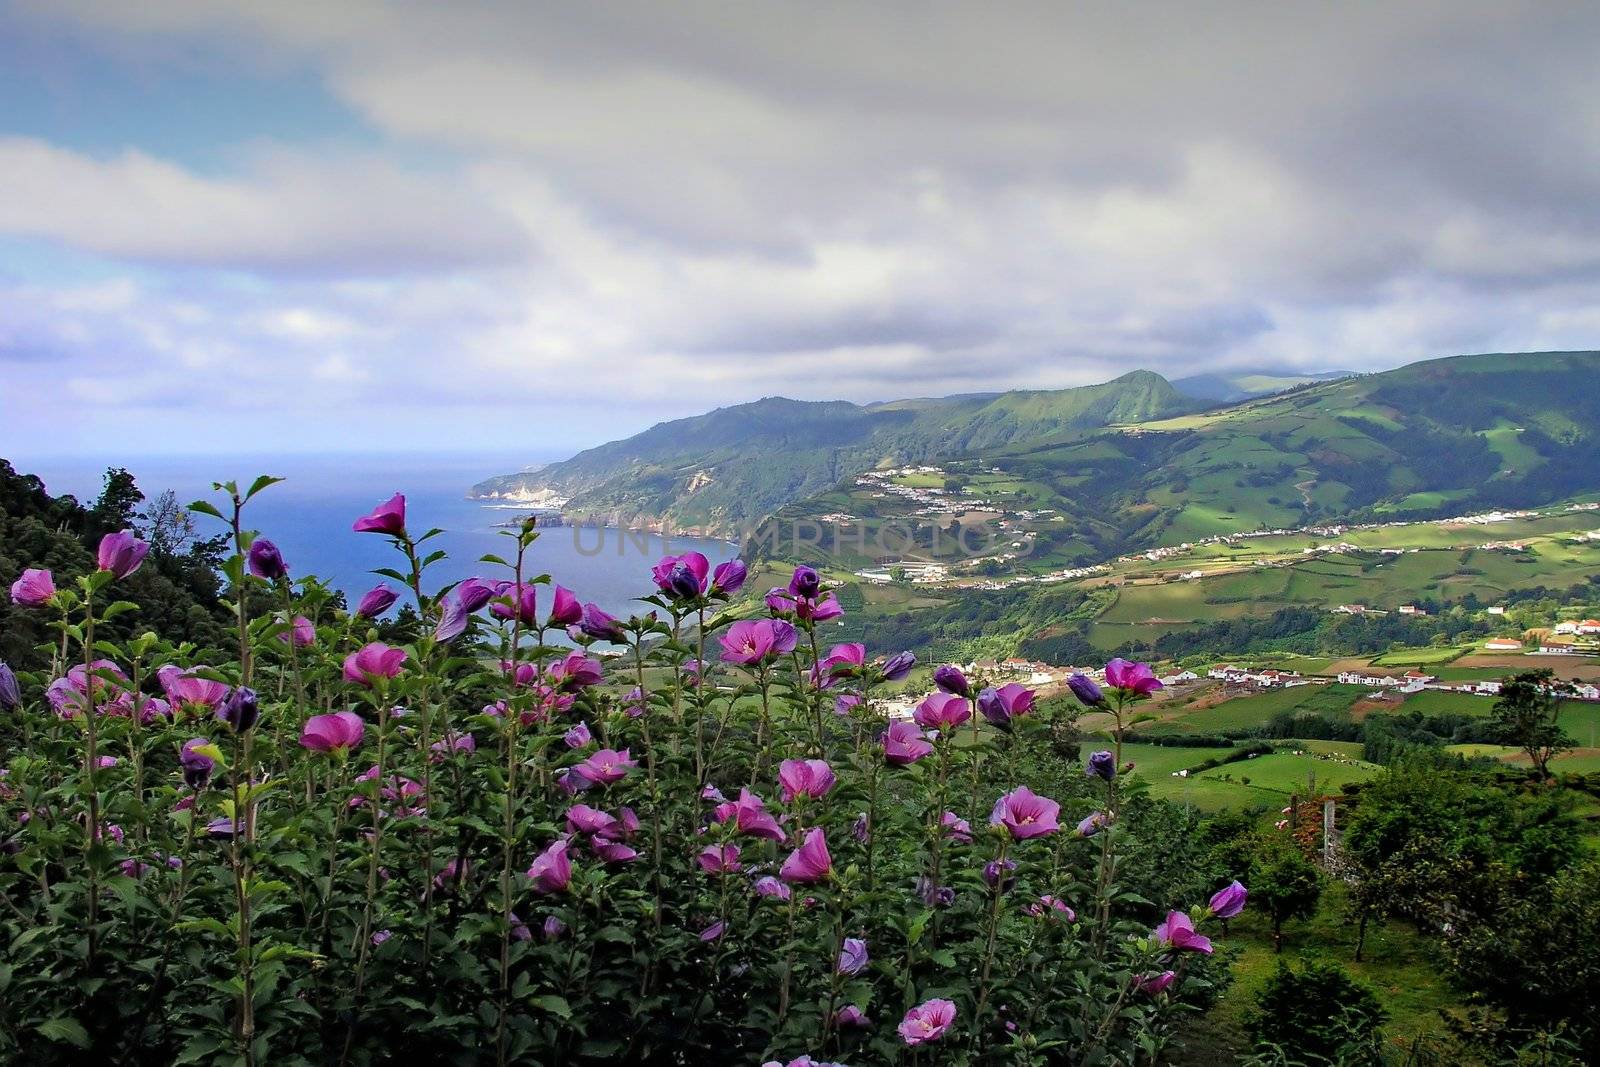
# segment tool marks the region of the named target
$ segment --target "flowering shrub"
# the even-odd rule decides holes
[[[399,634],[375,623],[400,593],[380,585],[350,613],[243,523],[244,506],[271,478],[242,491],[228,483],[226,507],[192,506],[226,523],[234,552],[225,565],[238,644],[225,655],[146,632],[123,644],[96,637],[106,619],[138,610],[115,594],[146,551],[130,534],[108,536],[96,572],[59,584],[37,568],[17,577],[12,599],[56,620],[48,674],[0,673],[0,734],[10,755],[0,785],[0,1060],[26,1054],[32,1063],[121,1062],[426,1063],[974,1063],[1147,1062],[1159,1057],[1177,1018],[1214,984],[1206,920],[1238,914],[1246,891],[1235,883],[1190,913],[1182,900],[1148,900],[1119,873],[1127,839],[1120,754],[1105,751],[1075,769],[1061,762],[1030,691],[942,668],[911,721],[887,722],[875,697],[914,669],[907,653],[876,661],[858,644],[824,648],[817,624],[841,614],[838,599],[819,572],[802,566],[787,586],[741,600],[747,569],[689,553],[660,560],[642,613],[619,620],[525,566],[534,525],[510,533],[505,558],[484,557],[489,573],[440,590],[427,586],[432,531],[414,536],[401,495],[354,522],[354,532],[389,538],[401,563],[383,575],[409,591],[415,623]],[[1077,699],[1122,714],[1157,683],[1146,667],[1114,662],[1105,689],[1075,678]]]

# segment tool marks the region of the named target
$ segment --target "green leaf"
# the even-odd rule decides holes
[[[913,918],[907,931],[907,940],[909,945],[914,945],[919,942],[932,915],[932,911],[923,911]]]
[[[219,510],[211,504],[203,500],[196,500],[187,505],[186,510],[211,516],[219,520],[227,521]]]
[[[222,767],[228,766],[228,762],[223,752],[215,743],[207,742],[207,743],[193,747],[191,751],[210,758]]]
[[[285,480],[283,477],[261,475],[256,478],[244,496],[244,500],[248,500],[262,490]]]
[[[573,1011],[565,998],[554,995],[543,995],[529,999],[530,1006],[538,1007],[563,1019],[570,1019]]]
[[[184,932],[197,932],[202,931],[215,934],[222,937],[233,937],[233,931],[219,920],[208,917],[184,921],[174,925],[173,930]]]
[[[88,1033],[78,1021],[70,1017],[57,1017],[41,1023],[35,1028],[41,1035],[52,1041],[64,1041],[80,1048],[90,1048],[90,1041]]]

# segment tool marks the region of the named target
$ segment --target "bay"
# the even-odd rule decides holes
[[[315,574],[354,599],[381,580],[371,572],[378,567],[406,570],[402,556],[381,535],[352,533],[351,523],[398,491],[407,495],[407,526],[416,535],[436,526],[445,531],[426,546],[446,550],[448,557],[426,571],[425,592],[472,575],[505,579],[509,573],[494,565],[477,562],[488,553],[512,559],[515,542],[496,525],[517,521],[527,509],[469,500],[465,491],[478,480],[522,466],[527,460],[483,455],[191,456],[126,457],[108,456],[28,457],[10,460],[19,472],[38,474],[52,494],[70,493],[86,504],[98,496],[107,466],[121,466],[131,471],[148,500],[171,488],[182,504],[201,498],[223,503],[211,483],[233,479],[245,488],[258,473],[287,479],[263,491],[245,509],[246,524],[277,543],[295,576]],[[525,573],[543,574],[611,613],[626,616],[640,609],[635,599],[653,592],[650,568],[663,554],[701,551],[715,564],[737,554],[729,542],[588,527],[565,527],[546,530],[528,551]],[[221,532],[223,526],[207,516],[195,516],[202,533]]]

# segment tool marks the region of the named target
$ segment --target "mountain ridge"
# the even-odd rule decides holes
[[[1331,520],[1350,515],[1437,513],[1475,500],[1490,506],[1547,500],[1600,477],[1600,352],[1478,353],[1421,361],[1386,371],[1302,382],[1286,390],[1220,405],[1185,396],[1159,373],[1135,370],[1109,382],[1063,390],[1023,390],[859,404],[771,397],[669,422],[539,469],[479,482],[472,494],[558,506],[576,516],[628,525],[732,535],[770,514],[828,514],[846,511],[838,489],[857,475],[898,465],[974,459],[1019,471],[1035,489],[1036,504],[1094,515],[1051,532],[1074,560],[1093,560],[1130,546],[1162,544],[1221,531]],[[1096,486],[1102,497],[1086,497],[1084,485]]]
[[[712,533],[734,531],[792,501],[825,490],[846,477],[885,463],[916,461],[929,456],[987,448],[1079,430],[1182,413],[1196,408],[1155,372],[1132,371],[1109,382],[1060,390],[1026,390],[898,400],[863,406],[846,401],[803,401],[774,396],[657,424],[634,436],[588,449],[562,462],[477,483],[469,496],[561,506],[577,514],[629,525],[673,524],[674,528]]]

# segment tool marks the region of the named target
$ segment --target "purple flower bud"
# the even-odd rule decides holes
[[[140,568],[150,546],[127,531],[118,531],[104,536],[98,547],[97,559],[99,570],[111,572],[118,579],[127,577]]]
[[[754,892],[758,897],[788,901],[792,895],[792,891],[789,886],[775,877],[769,875],[761,878],[754,884]]]
[[[939,667],[934,671],[933,680],[937,687],[947,693],[964,697],[969,696],[970,688],[968,680],[964,674],[958,667],[951,665],[944,665]]]
[[[216,767],[216,760],[201,752],[194,752],[200,745],[207,744],[205,737],[191,737],[178,754],[178,764],[184,772],[184,785],[195,790],[205,789],[206,782],[211,781],[211,773]]]
[[[397,537],[405,534],[406,502],[404,495],[397,493],[387,501],[377,507],[369,514],[360,518],[352,526],[353,532],[376,532]]]
[[[869,963],[869,955],[866,941],[858,938],[844,938],[837,963],[837,973],[852,976],[859,974]]]
[[[747,566],[740,560],[734,558],[717,566],[713,573],[710,593],[730,597],[738,593],[745,583],[747,576]]]
[[[57,594],[52,574],[48,569],[25,569],[22,574],[11,586],[12,601],[20,606],[29,607],[43,607]]]
[[[1010,859],[1003,861],[991,861],[984,866],[982,873],[983,880],[992,888],[997,888],[1003,893],[1011,889],[1015,881],[1014,877],[1010,877],[1010,872],[1015,870],[1017,866],[1016,862]]]
[[[835,1012],[834,1021],[835,1025],[840,1028],[869,1028],[871,1024],[869,1019],[857,1005],[847,1005]]]
[[[954,903],[956,894],[954,888],[937,886],[926,875],[918,877],[916,886],[917,893],[928,907],[949,907]]]
[[[1212,914],[1217,918],[1225,920],[1233,918],[1242,912],[1245,906],[1248,894],[1246,888],[1235,879],[1227,886],[1217,892],[1210,898],[1209,905]]]
[[[902,680],[909,675],[916,662],[916,655],[909,651],[903,651],[888,658],[884,663],[881,670],[883,680],[893,682]]]
[[[582,607],[573,592],[557,584],[553,591],[550,612],[546,622],[550,627],[564,627],[579,623],[582,616]]]
[[[261,538],[252,543],[247,554],[247,563],[250,573],[265,580],[274,581],[287,577],[288,569],[277,546],[269,539]]]
[[[0,709],[10,711],[20,706],[21,696],[19,683],[11,667],[3,661],[0,661]]]
[[[553,941],[559,939],[566,929],[565,925],[557,916],[551,915],[546,918],[542,925],[542,933],[545,941]]]
[[[1085,772],[1087,776],[1100,778],[1109,783],[1115,779],[1117,772],[1114,754],[1106,749],[1092,754],[1086,764]]]
[[[386,585],[380,584],[365,594],[358,603],[356,614],[363,618],[374,619],[386,612],[398,600],[398,594]]]
[[[668,578],[668,591],[679,599],[693,599],[699,596],[701,591],[700,580],[693,570],[684,562],[678,562],[671,568]]]
[[[469,577],[460,582],[454,591],[457,600],[464,611],[470,614],[482,609],[496,594],[495,584],[479,577]]]
[[[626,636],[624,629],[617,619],[604,611],[595,604],[589,603],[583,605],[578,626],[582,633],[596,640],[601,640],[613,643],[622,643]]]
[[[1068,679],[1068,686],[1076,698],[1085,705],[1098,706],[1104,702],[1104,695],[1101,689],[1092,679],[1081,673],[1075,673]]]
[[[789,587],[789,592],[797,597],[814,598],[818,595],[821,585],[821,579],[819,573],[809,566],[802,565],[795,568]]]
[[[452,597],[446,600],[441,611],[440,620],[435,629],[434,636],[435,641],[441,644],[449,643],[466,631],[470,616],[459,597]]]
[[[259,707],[257,693],[251,688],[241,686],[234,689],[224,702],[217,712],[217,718],[228,724],[236,733],[242,733],[251,729],[259,719]]]

